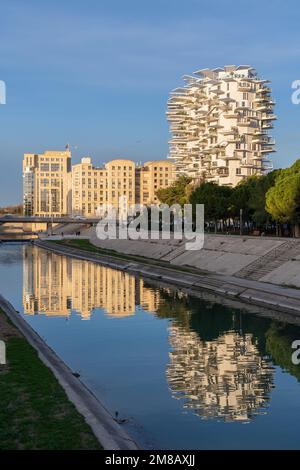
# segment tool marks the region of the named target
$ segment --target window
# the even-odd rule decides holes
[[[52,208],[52,212],[59,212],[60,210],[60,205],[59,190],[57,189],[51,189],[51,198]]]
[[[53,164],[52,162],[51,166],[51,170],[52,172],[56,172],[60,171],[60,165],[56,163]]]
[[[241,175],[241,168],[236,168],[236,175]]]
[[[44,212],[49,212],[49,190],[47,189],[42,189],[41,192],[41,211]]]
[[[47,171],[45,172],[49,171],[49,164],[47,163],[41,163],[40,166],[40,171]]]

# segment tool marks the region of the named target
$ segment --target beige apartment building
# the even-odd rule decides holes
[[[273,167],[268,155],[273,152],[274,139],[268,133],[273,127],[272,121],[277,119],[273,112],[274,101],[271,96],[271,89],[268,85],[269,81],[259,78],[254,68],[246,65],[236,66],[232,65],[214,69],[204,69],[196,71],[193,76],[184,75],[185,86],[173,90],[168,101],[168,108],[167,117],[170,124],[171,139],[169,143],[169,158],[175,160],[177,176],[184,174],[190,176],[197,181],[214,181],[220,184],[235,186],[243,179],[253,175],[262,175]]]
[[[119,205],[125,203],[127,208],[134,204],[152,205],[159,202],[155,194],[158,189],[167,187],[172,184],[175,178],[175,166],[172,162],[164,160],[147,162],[142,166],[136,165],[133,161],[124,159],[118,159],[110,161],[102,167],[98,168],[93,166],[91,158],[87,157],[81,159],[81,163],[72,166],[72,209],[73,215],[93,216],[108,205],[121,209]]]
[[[175,179],[175,166],[172,162],[164,160],[157,161],[151,161],[145,162],[143,166],[138,167],[136,171],[137,188],[136,195],[136,202],[145,205],[158,204],[159,201],[156,195],[157,190],[165,188],[171,185]]]
[[[24,154],[23,165],[23,184],[24,214],[29,215],[58,217],[65,215],[77,215],[89,217],[101,214],[101,210],[110,205],[120,210],[120,205],[126,204],[126,208],[135,204],[151,205],[159,203],[155,193],[158,189],[168,187],[175,180],[175,165],[167,160],[149,161],[142,165],[136,165],[133,160],[123,159],[112,160],[99,167],[94,167],[90,157],[83,157],[80,163],[71,166],[71,155],[70,150],[64,151],[48,151],[42,154]]]
[[[47,151],[41,154],[24,154],[23,165],[23,192],[24,214],[29,216],[33,215],[40,216],[47,216],[56,217],[68,214],[71,210],[71,154],[69,150],[63,151]]]
[[[88,216],[95,215],[99,205],[106,204],[108,195],[107,178],[107,172],[105,168],[96,168],[92,166],[91,158],[86,157],[81,159],[81,163],[72,166],[72,211],[73,215],[86,215]]]

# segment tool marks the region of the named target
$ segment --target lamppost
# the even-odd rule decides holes
[[[242,235],[243,231],[243,210],[241,207],[240,212],[240,235]]]

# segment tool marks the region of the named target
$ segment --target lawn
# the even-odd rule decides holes
[[[133,261],[141,263],[145,265],[152,265],[160,267],[170,268],[173,270],[180,271],[186,273],[199,274],[206,273],[198,268],[194,268],[189,266],[181,266],[172,264],[168,261],[146,257],[140,255],[136,255],[126,254],[113,250],[109,249],[104,249],[97,247],[91,243],[88,239],[67,239],[63,240],[50,240],[50,243],[52,243],[79,249],[83,250],[100,255],[109,256],[129,261]]]
[[[4,313],[0,310],[0,339],[5,341],[6,347],[6,365],[0,365],[0,450],[29,449],[45,449],[49,450],[64,449],[101,449],[100,445],[84,419],[77,411],[73,404],[69,401],[66,394],[50,370],[43,364],[35,350],[11,323]]]

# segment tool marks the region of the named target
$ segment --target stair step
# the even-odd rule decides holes
[[[243,268],[234,275],[242,278],[248,278],[253,280],[257,280],[265,276],[278,267],[284,262],[289,260],[294,256],[300,253],[300,242],[295,240],[283,243],[280,247],[274,248],[264,255],[258,259],[254,261],[247,266]]]

